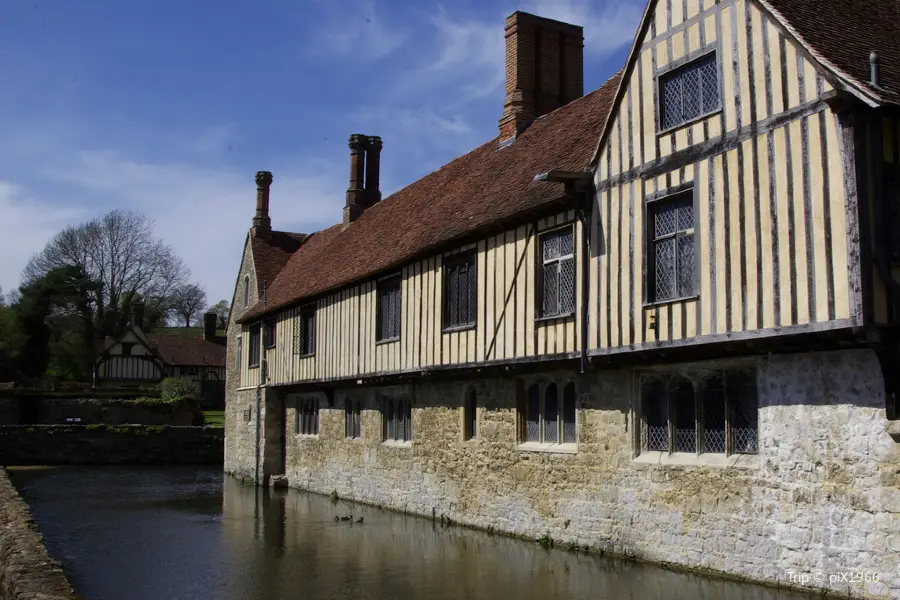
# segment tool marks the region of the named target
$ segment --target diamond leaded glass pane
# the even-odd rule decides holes
[[[701,73],[699,69],[690,68],[684,71],[682,75],[683,113],[682,117],[684,121],[692,120],[701,115],[702,111]]]
[[[673,234],[676,230],[676,206],[673,204],[669,204],[657,208],[654,212],[655,237],[660,237]]]
[[[663,129],[667,129],[676,126],[683,121],[682,114],[682,90],[681,79],[675,75],[664,79],[662,83],[663,91],[663,112],[662,125]]]
[[[466,323],[471,324],[476,323],[477,301],[476,291],[477,287],[476,274],[476,268],[474,259],[471,260],[466,272],[466,292],[467,302]]]
[[[558,235],[554,233],[547,234],[542,237],[543,254],[543,258],[545,261],[557,258],[560,256],[560,239]]]
[[[755,374],[752,370],[746,371],[735,371],[728,371],[727,391],[728,401],[731,407],[732,415],[731,419],[733,451],[737,453],[754,454],[758,452],[758,401]]]
[[[545,394],[543,427],[544,439],[543,441],[547,443],[554,443],[558,442],[559,427],[558,422],[558,390],[556,384],[550,384],[547,388]]]
[[[668,420],[668,407],[664,381],[657,379],[644,382],[642,398],[642,409],[647,429],[645,444],[646,450],[669,452]]]
[[[694,295],[695,291],[695,251],[694,234],[682,235],[677,238],[677,261],[678,295],[681,297],[686,297]]]
[[[449,296],[447,306],[449,313],[447,316],[447,322],[448,326],[456,326],[460,323],[459,314],[459,267],[457,266],[450,269],[448,276],[448,280],[449,287],[448,292]]]
[[[539,386],[535,384],[529,387],[526,410],[526,441],[533,442],[540,442],[540,391]]]
[[[562,412],[563,430],[563,443],[574,443],[577,441],[576,424],[576,403],[577,395],[574,383],[568,383],[565,388],[563,396],[563,408]]]
[[[559,250],[560,256],[566,256],[574,254],[574,232],[572,227],[568,227],[560,231],[559,236]]]
[[[559,310],[560,314],[567,314],[575,311],[575,290],[576,286],[575,277],[575,263],[574,258],[571,258],[560,261],[559,286]]]
[[[694,229],[693,206],[689,200],[679,201],[677,205],[677,227],[678,231],[688,231]]]
[[[559,313],[559,304],[558,300],[559,292],[559,274],[558,272],[559,264],[556,262],[543,265],[542,283],[543,281],[543,315],[555,315]]]
[[[655,299],[659,301],[667,300],[675,297],[676,286],[675,277],[675,238],[668,238],[655,243]]]
[[[693,386],[689,380],[682,378],[678,378],[670,382],[669,390],[674,402],[675,420],[674,426],[675,432],[675,451],[696,453],[696,409]]]
[[[704,380],[701,387],[703,430],[703,446],[702,451],[708,453],[724,453],[726,449],[725,419],[726,413],[724,388],[720,373],[714,373]]]
[[[703,113],[709,113],[719,108],[719,88],[717,63],[715,54],[712,54],[703,61],[699,66],[702,83],[703,105]]]

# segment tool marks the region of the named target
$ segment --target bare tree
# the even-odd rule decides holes
[[[174,289],[169,297],[168,305],[171,311],[183,320],[186,327],[190,327],[193,318],[199,316],[202,311],[206,308],[206,295],[202,288],[196,284],[184,284]]]
[[[211,307],[210,306],[209,312],[213,312],[217,314],[217,329],[224,329],[227,327],[227,323],[230,310],[230,303],[224,299],[218,302]]]
[[[161,300],[169,295],[174,288],[186,281],[190,271],[168,245],[154,235],[154,223],[141,214],[116,209],[101,217],[82,224],[68,227],[55,235],[42,251],[31,258],[23,273],[25,285],[39,279],[54,269],[69,266],[80,266],[91,280],[99,284],[95,292],[96,321],[101,330],[107,325],[106,312],[115,311],[127,314],[133,299],[137,296],[147,299]]]

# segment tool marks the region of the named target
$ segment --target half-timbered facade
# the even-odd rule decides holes
[[[883,576],[851,585],[828,579],[816,585],[860,597],[895,597],[900,581],[888,574],[900,530],[899,429],[895,420],[898,233],[900,47],[889,19],[858,15],[832,31],[825,23],[844,18],[845,4],[837,0],[650,0],[623,69],[599,89],[582,97],[581,28],[517,12],[506,20],[507,93],[498,137],[382,200],[378,184],[382,139],[363,135],[350,136],[350,181],[342,224],[304,237],[274,261],[268,280],[254,278],[255,260],[246,251],[235,294],[247,296],[230,325],[226,471],[263,483],[272,478],[307,489],[518,534],[550,537],[622,554],[792,585],[789,573],[866,568]],[[274,243],[267,210],[271,173],[258,173],[257,215],[245,248]],[[877,523],[848,540],[847,528],[870,519]]]
[[[143,329],[143,305],[134,305],[130,327],[110,341],[95,363],[95,379],[98,384],[155,384],[167,377],[177,377],[191,380],[195,385],[205,404],[219,406],[224,401],[226,376],[225,353],[225,339],[216,334],[217,315],[211,313],[204,316],[203,334],[195,337],[178,332],[170,333],[161,330],[147,334]]]

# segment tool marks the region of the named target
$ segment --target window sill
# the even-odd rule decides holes
[[[476,323],[461,325],[443,328],[441,332],[447,334],[451,333],[455,333],[472,330],[476,329]]]
[[[720,468],[760,469],[761,462],[758,455],[738,454],[729,455],[706,453],[702,454],[684,453],[669,453],[657,451],[645,451],[633,459],[632,463],[662,466],[694,466]]]
[[[389,440],[385,440],[380,444],[385,447],[398,448],[412,448],[412,441]]]
[[[312,440],[319,439],[319,434],[296,433],[295,438],[306,440]]]
[[[536,318],[535,322],[539,324],[543,323],[547,323],[555,321],[568,320],[574,318],[576,313],[573,310],[573,312],[557,315],[545,316]]]
[[[644,303],[642,307],[645,309],[650,309],[680,303],[699,300],[699,294],[692,295],[660,301],[649,301]]]
[[[381,340],[376,340],[376,346],[382,345],[386,345],[399,342],[400,341],[400,337],[396,337],[392,338],[389,338]]]
[[[535,452],[559,454],[578,454],[578,448],[576,443],[565,443],[561,444],[553,443],[525,442],[518,445],[515,450],[526,452]]]
[[[250,365],[249,364],[248,369],[257,369],[259,368],[259,364],[254,364],[256,365]]]
[[[674,133],[680,130],[694,125],[707,119],[722,113],[722,108],[721,106],[716,109],[674,126],[658,131],[657,136],[659,137]],[[657,117],[661,120],[661,115]]]
[[[303,354],[298,354],[298,356],[300,359],[304,359],[316,357],[314,351],[313,353]]]

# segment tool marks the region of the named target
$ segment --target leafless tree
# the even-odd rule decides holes
[[[210,306],[209,312],[213,312],[217,314],[217,329],[224,329],[227,327],[227,323],[230,310],[230,305],[228,301],[223,299],[218,302],[211,307]]]
[[[190,327],[194,317],[199,317],[200,313],[206,308],[206,295],[202,288],[196,284],[185,284],[175,288],[169,296],[168,304],[170,311],[179,317],[183,320],[185,327]]]
[[[81,266],[90,279],[100,284],[94,294],[97,324],[102,328],[107,324],[106,314],[111,311],[127,313],[135,296],[161,301],[189,277],[189,270],[168,245],[154,235],[154,223],[142,214],[116,209],[103,216],[81,224],[68,227],[54,236],[41,252],[33,256],[23,272],[24,284],[37,280],[56,267]]]

